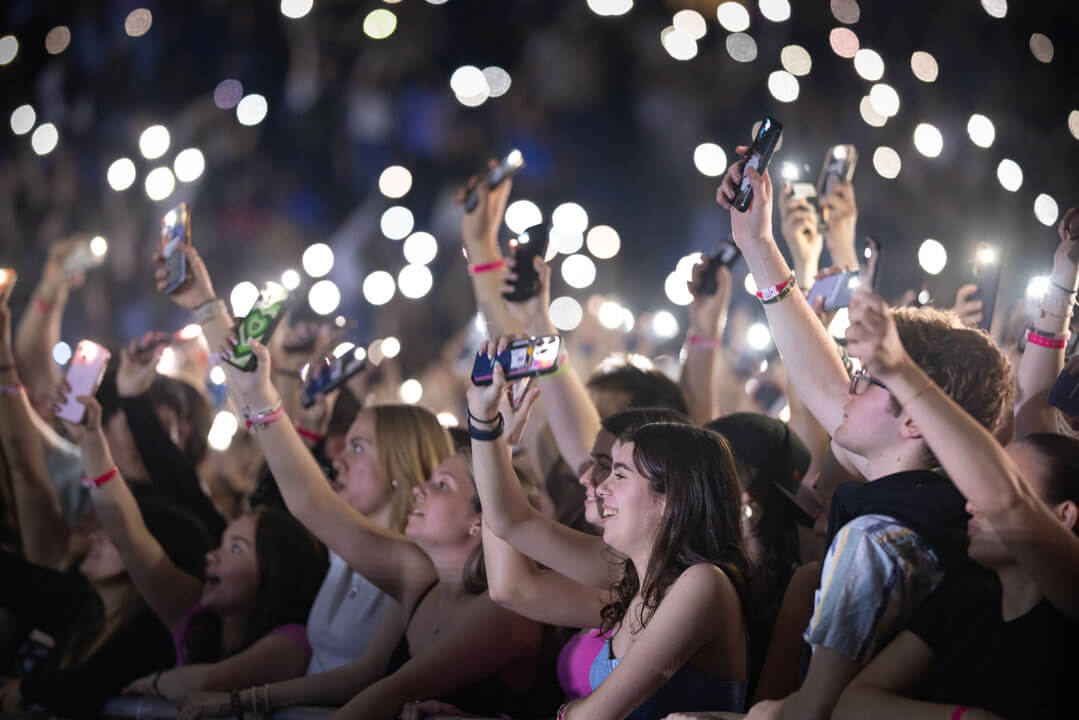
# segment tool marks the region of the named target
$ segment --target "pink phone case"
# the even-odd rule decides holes
[[[78,344],[66,377],[71,390],[56,416],[73,423],[80,423],[84,417],[85,407],[76,398],[82,396],[94,395],[102,379],[111,353],[104,347],[89,340],[82,340]]]

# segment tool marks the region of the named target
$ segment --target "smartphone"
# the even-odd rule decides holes
[[[486,182],[489,188],[493,189],[505,180],[514,176],[526,165],[520,150],[515,149],[510,151],[502,161],[488,172]],[[465,199],[465,210],[469,213],[475,210],[479,202],[479,195],[474,187],[468,193]]]
[[[531,227],[510,241],[510,248],[516,262],[514,271],[518,278],[513,282],[513,289],[502,296],[510,302],[523,302],[536,296],[539,291],[539,276],[533,265],[533,258],[538,257],[545,257],[549,243],[549,228],[545,225],[541,224]]]
[[[67,276],[97,268],[104,264],[107,252],[107,242],[102,236],[97,236],[91,239],[80,241],[66,257],[63,265],[64,271]]]
[[[0,268],[0,303],[7,303],[10,298],[17,279],[17,274],[14,269],[6,268]]]
[[[238,341],[225,361],[241,370],[252,371],[257,367],[257,360],[250,347],[250,341],[255,340],[266,345],[287,309],[288,292],[284,287],[276,283],[268,283],[261,292],[259,299],[237,329],[236,333]]]
[[[1000,248],[992,244],[984,242],[979,242],[976,247],[972,268],[971,282],[978,286],[978,291],[973,297],[982,300],[982,320],[978,323],[978,327],[989,331],[993,318],[1003,264]]]
[[[190,245],[190,214],[186,203],[181,203],[166,213],[162,219],[161,246],[161,252],[165,259],[165,268],[167,272],[166,283],[163,291],[167,294],[171,294],[181,287],[187,278],[186,257],[179,249],[180,244]]]
[[[850,183],[853,177],[857,160],[857,151],[853,145],[837,145],[830,148],[826,153],[816,187],[817,196],[822,197],[828,194],[836,183]]]
[[[861,269],[862,284],[875,291],[878,283],[879,262],[881,253],[881,246],[878,240],[873,236],[867,235],[865,239],[866,246],[863,252],[863,261]]]
[[[1072,376],[1066,368],[1060,374],[1049,393],[1048,400],[1050,405],[1059,409],[1069,416],[1079,416],[1079,376]]]
[[[494,362],[498,362],[503,368],[507,380],[512,381],[527,377],[542,376],[556,371],[559,366],[561,351],[561,336],[551,335],[517,340],[511,343],[508,348],[492,360],[484,354],[478,354],[475,358],[471,375],[472,383],[478,385],[488,385],[492,382]]]
[[[763,174],[766,170],[773,154],[779,143],[782,133],[782,124],[770,116],[766,116],[754,134],[754,139],[745,159],[742,164],[743,176],[739,190],[732,204],[740,212],[746,212],[752,200],[753,192],[748,180],[743,173],[747,165],[756,168],[758,172]]]
[[[530,389],[534,381],[534,377],[527,377],[510,384],[510,398],[511,406],[515,411],[519,409],[524,398]]]
[[[367,358],[366,353],[362,347],[358,347],[354,350],[346,353],[340,357],[336,357],[331,364],[325,365],[317,372],[311,372],[301,393],[301,405],[305,408],[311,407],[319,397],[339,387],[367,367]]]
[[[721,245],[719,251],[714,254],[705,257],[703,261],[705,266],[702,273],[700,282],[696,288],[696,294],[714,296],[718,290],[718,284],[716,278],[716,272],[720,266],[730,268],[741,256],[741,251],[732,241],[724,241]]]
[[[871,291],[876,289],[881,248],[879,243],[873,236],[867,236],[865,249],[863,255],[864,261],[860,270],[846,271],[823,279],[814,284],[807,298],[812,308],[816,297],[824,297],[823,310],[830,312],[849,306],[853,291],[860,286],[868,287]]]
[[[66,376],[67,381],[71,389],[57,414],[59,418],[76,424],[82,422],[85,412],[85,406],[75,398],[94,395],[101,383],[110,358],[110,352],[103,346],[85,339],[78,343]]]

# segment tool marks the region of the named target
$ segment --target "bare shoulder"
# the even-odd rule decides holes
[[[703,599],[708,598],[723,599],[732,598],[737,599],[737,593],[734,584],[725,572],[717,566],[710,563],[698,563],[686,569],[673,584],[670,589],[669,593],[676,593],[685,597]]]

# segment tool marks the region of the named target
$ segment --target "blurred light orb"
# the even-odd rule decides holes
[[[601,325],[608,329],[614,330],[622,326],[624,319],[624,308],[617,302],[613,300],[608,300],[603,302],[598,311],[598,318]]]
[[[563,296],[552,300],[549,310],[551,321],[559,331],[570,331],[576,329],[583,319],[583,309],[577,300],[568,296]]]
[[[341,302],[341,294],[337,285],[330,280],[326,279],[314,283],[308,293],[308,302],[311,309],[319,315],[328,315],[335,311]]]
[[[205,159],[203,154],[198,148],[187,148],[179,153],[175,159],[173,167],[177,179],[183,182],[192,182],[197,179],[203,174],[205,167]]]
[[[671,339],[678,335],[679,331],[679,323],[673,314],[666,310],[661,310],[654,314],[652,320],[652,331],[657,337],[665,339]]]
[[[1056,223],[1059,215],[1059,208],[1057,203],[1054,198],[1047,194],[1042,193],[1037,196],[1034,205],[1034,211],[1037,218],[1041,223],[1047,226],[1051,226]]]
[[[732,0],[720,4],[717,8],[717,18],[721,26],[728,31],[734,33],[745,31],[750,25],[750,16],[748,10],[741,4]]]
[[[144,8],[140,8],[132,11],[126,16],[124,26],[126,34],[131,37],[140,37],[148,32],[152,25],[153,19],[151,11]]]
[[[943,138],[940,132],[934,125],[927,123],[921,123],[916,126],[913,138],[916,149],[923,155],[930,158],[934,158],[939,156],[943,148]]]
[[[444,4],[449,0],[426,0],[428,4],[435,5],[440,5]]]
[[[541,211],[534,202],[522,199],[512,202],[507,208],[505,214],[505,223],[510,230],[518,234],[525,232],[528,228],[541,223],[543,219]]]
[[[939,274],[945,268],[947,261],[947,252],[943,245],[938,241],[934,239],[926,239],[920,246],[918,252],[918,261],[923,270],[927,273],[933,275]]]
[[[1079,110],[1073,110],[1069,113],[1068,120],[1068,124],[1069,130],[1075,139],[1079,140]]]
[[[673,27],[688,34],[695,41],[703,38],[707,31],[707,23],[703,15],[696,10],[688,9],[684,9],[675,13],[672,20]]]
[[[693,300],[693,296],[687,285],[687,279],[676,271],[669,274],[666,279],[664,285],[665,294],[670,301],[676,305],[685,306],[690,304]]]
[[[134,182],[136,178],[136,167],[134,163],[131,159],[124,157],[113,161],[108,167],[106,176],[108,184],[115,191],[122,191],[128,189]]]
[[[280,5],[280,12],[286,17],[292,19],[298,19],[307,15],[313,7],[313,0],[281,0]]]
[[[882,58],[879,53],[871,49],[865,48],[861,48],[856,53],[854,57],[854,66],[856,71],[859,76],[866,80],[875,82],[881,79],[884,73],[884,63]]]
[[[283,272],[281,276],[281,285],[290,291],[295,289],[300,285],[301,277],[297,271],[293,269],[288,269]]]
[[[830,334],[835,338],[843,340],[846,336],[846,332],[851,323],[849,316],[849,311],[847,307],[842,307],[837,311],[830,324],[828,329]]]
[[[857,23],[860,17],[860,8],[856,0],[831,0],[830,7],[832,13],[836,20],[845,24],[853,24]]]
[[[1042,63],[1050,63],[1054,56],[1054,47],[1050,38],[1040,33],[1036,33],[1031,36],[1029,43],[1030,49],[1035,58]]]
[[[1034,276],[1028,283],[1025,293],[1027,298],[1033,300],[1040,300],[1048,290],[1050,285],[1050,280],[1049,276]]]
[[[495,98],[502,96],[510,89],[512,82],[510,74],[504,69],[498,66],[490,66],[483,69],[483,74],[487,83],[489,96]]]
[[[633,6],[633,0],[587,0],[588,7],[596,14],[602,16],[619,16],[628,12]]]
[[[918,292],[917,297],[918,302],[924,305],[931,303],[932,298],[931,294],[928,289],[923,289]]]
[[[404,206],[392,206],[383,213],[380,222],[381,231],[388,238],[394,240],[400,240],[406,237],[412,232],[414,225],[414,218],[412,212]]]
[[[804,76],[810,73],[812,65],[812,60],[810,55],[806,49],[798,45],[788,45],[782,49],[780,57],[783,68],[794,76]]]
[[[266,117],[268,110],[268,103],[265,97],[259,94],[248,94],[242,98],[236,106],[236,113],[238,122],[245,126],[253,126],[262,122]]]
[[[584,245],[584,233],[569,232],[557,226],[551,228],[549,235],[550,242],[548,250],[554,249],[555,254],[560,253],[570,255],[579,252]]]
[[[768,79],[768,86],[769,90],[775,99],[781,102],[793,102],[798,98],[799,92],[799,84],[797,78],[790,73],[784,70],[771,72]]]
[[[675,271],[684,281],[689,282],[692,277],[694,269],[703,259],[703,253],[699,252],[693,252],[681,258],[676,265]]]
[[[393,276],[387,272],[379,270],[371,273],[364,279],[363,286],[363,294],[366,300],[371,304],[376,306],[385,304],[391,300],[395,292],[396,288]]]
[[[754,61],[758,55],[758,49],[757,44],[753,37],[745,33],[733,33],[726,38],[725,45],[727,51],[731,58],[738,62],[747,63]]]
[[[384,39],[392,35],[396,28],[397,22],[396,14],[385,8],[378,8],[368,13],[364,20],[363,29],[365,34],[373,39]]]
[[[52,348],[52,356],[55,362],[60,365],[64,365],[69,362],[72,356],[72,350],[68,343],[59,340]]]
[[[416,404],[421,400],[423,393],[422,385],[417,379],[409,379],[404,381],[400,387],[399,393],[402,401],[408,404]]]
[[[934,56],[927,52],[923,51],[917,51],[912,54],[910,63],[912,72],[917,79],[923,82],[928,83],[933,82],[938,78],[939,70],[938,64]]]
[[[398,287],[402,295],[410,299],[418,299],[426,296],[433,286],[433,276],[427,265],[409,264],[400,270],[397,280]]]
[[[17,135],[23,135],[29,132],[33,127],[36,120],[36,113],[33,107],[27,103],[16,108],[12,113],[10,117],[10,125],[13,132]]]
[[[893,117],[899,112],[900,100],[898,94],[894,88],[889,85],[882,83],[877,83],[872,86],[869,96],[871,105],[881,115],[888,117]]]
[[[464,97],[459,95],[455,96],[458,102],[467,107],[477,107],[483,104],[490,97],[488,93],[485,92],[478,95],[469,97]]]
[[[438,247],[436,238],[428,232],[415,232],[407,237],[403,245],[403,254],[408,263],[418,265],[426,265],[432,262],[437,255]]]
[[[709,177],[720,177],[727,171],[727,158],[724,150],[715,143],[702,143],[695,148],[693,158],[694,163],[698,171]]]
[[[209,377],[213,385],[223,385],[226,381],[226,375],[224,369],[216,365],[210,370]]]
[[[5,65],[10,63],[18,54],[19,44],[14,35],[6,35],[0,38],[0,65]]]
[[[882,177],[888,179],[893,179],[897,177],[900,172],[902,164],[901,159],[897,151],[890,147],[886,146],[881,146],[876,148],[873,155],[873,163],[875,171]]]
[[[972,142],[976,145],[983,148],[987,148],[991,146],[995,139],[995,128],[990,119],[983,115],[979,114],[972,114],[967,125],[967,132]]]
[[[1021,168],[1015,161],[1005,158],[999,164],[997,170],[997,177],[1003,188],[1012,192],[1016,192],[1021,187],[1023,180],[1023,174]]]
[[[395,199],[400,198],[407,194],[411,188],[413,180],[411,173],[407,168],[399,165],[393,165],[384,169],[380,175],[378,183],[380,191],[386,197]]]
[[[301,260],[303,268],[308,275],[314,278],[319,278],[325,276],[332,270],[335,259],[333,251],[330,246],[324,243],[316,243],[307,247],[303,253]]]
[[[221,410],[215,416],[207,437],[207,441],[210,447],[216,451],[223,452],[228,449],[239,427],[239,422],[235,415],[227,410]],[[222,379],[222,384],[224,380],[224,371],[218,367],[213,368],[220,371]]]
[[[170,196],[175,188],[175,178],[170,168],[162,166],[150,171],[146,177],[144,184],[146,193],[151,200],[158,201],[163,200]]]
[[[698,55],[697,41],[686,31],[671,26],[664,29],[661,33],[661,43],[664,48],[673,59],[681,61],[687,61]]]
[[[584,208],[575,202],[567,202],[556,207],[551,216],[553,226],[567,233],[583,234],[588,226],[588,215]]]
[[[600,225],[592,228],[588,231],[586,238],[587,249],[596,259],[612,259],[620,252],[620,236],[614,228],[606,225]]]
[[[46,36],[45,41],[46,50],[49,54],[54,55],[61,53],[68,47],[71,39],[71,34],[70,30],[67,26],[62,25],[52,28]]]
[[[213,96],[215,105],[220,109],[230,109],[234,107],[239,103],[243,96],[243,89],[242,84],[239,80],[233,79],[224,79],[215,87]]]
[[[397,337],[389,336],[384,338],[381,345],[382,353],[386,358],[393,359],[399,355],[401,348],[401,344]]]
[[[795,163],[786,160],[781,167],[781,177],[788,182],[795,182],[800,176],[800,171],[798,167]]]
[[[750,325],[747,331],[746,341],[749,347],[756,351],[762,351],[768,348],[773,340],[768,325],[758,322]]]
[[[992,17],[999,19],[1005,17],[1007,13],[1007,0],[981,0],[981,3],[986,12]]]
[[[759,8],[762,15],[768,20],[774,22],[782,22],[788,20],[791,15],[791,6],[788,0],[759,0]]]
[[[830,45],[834,52],[840,57],[848,59],[855,58],[859,50],[860,44],[858,37],[850,28],[838,27],[830,30],[829,41]]]
[[[436,417],[442,427],[449,428],[455,428],[459,426],[459,421],[456,416],[449,412],[439,412]]]
[[[339,358],[356,348],[355,343],[347,341],[339,344],[332,350],[332,353],[335,358]],[[359,350],[365,357],[366,351],[359,347]]]
[[[744,280],[744,288],[747,294],[755,296],[758,291],[758,287],[754,277],[751,273],[747,273]]]
[[[155,159],[161,157],[168,150],[170,143],[170,135],[167,129],[162,125],[152,125],[144,130],[139,137],[138,143],[140,151],[146,159]]]
[[[561,273],[564,281],[573,288],[582,289],[592,285],[596,277],[596,267],[591,258],[582,254],[574,254],[564,259],[561,268]]]
[[[260,293],[257,287],[251,281],[242,281],[233,288],[230,294],[230,304],[232,308],[232,313],[234,317],[245,317],[251,310],[260,297]]]
[[[489,95],[490,89],[488,82],[482,70],[472,65],[466,65],[456,69],[450,77],[450,86],[453,92],[459,97],[469,98],[481,95]]]
[[[622,308],[622,321],[620,327],[622,331],[627,333],[631,332],[635,324],[635,319],[633,314],[628,308]]]

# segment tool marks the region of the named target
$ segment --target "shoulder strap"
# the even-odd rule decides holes
[[[432,589],[439,583],[437,579],[424,590],[418,598],[411,611],[408,618],[409,625],[417,611],[419,606]]]

